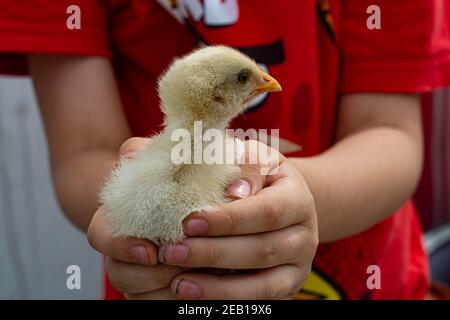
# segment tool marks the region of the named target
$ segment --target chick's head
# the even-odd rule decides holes
[[[236,50],[223,46],[210,46],[198,50],[180,59],[175,60],[158,82],[162,110],[166,115],[166,122],[177,119],[187,122],[203,120],[213,123],[226,123],[245,109],[246,105],[256,96],[265,92],[280,91],[281,87],[277,81],[261,69],[253,60]]]

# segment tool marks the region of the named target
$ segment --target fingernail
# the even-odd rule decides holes
[[[133,159],[135,157],[136,153],[136,151],[134,150],[128,150],[130,151],[125,151],[127,152],[123,153],[122,157],[126,159]]]
[[[246,198],[250,196],[251,194],[251,186],[246,180],[240,179],[231,184],[228,188],[228,192],[232,195],[233,195],[239,198]]]
[[[174,286],[175,291],[174,289],[176,295],[187,299],[196,299],[200,298],[202,294],[202,290],[201,288],[196,282],[189,280],[181,279],[183,280],[176,280]]]
[[[140,263],[144,264],[148,264],[150,263],[149,258],[146,247],[142,245],[137,245],[130,248],[130,254],[133,260]]]
[[[202,234],[206,232],[208,228],[208,224],[206,220],[202,219],[194,218],[189,220],[188,220],[186,224],[185,225],[185,234],[188,236],[197,236]]]
[[[177,244],[175,245],[170,245],[166,247],[161,248],[160,254],[160,258],[161,262],[174,262],[172,263],[181,262],[185,262],[188,258],[188,248],[185,246],[181,244]]]

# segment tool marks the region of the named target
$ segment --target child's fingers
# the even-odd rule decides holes
[[[172,292],[170,287],[166,287],[161,289],[154,291],[138,294],[125,294],[126,299],[129,300],[181,300],[175,296]]]
[[[315,240],[311,235],[308,229],[299,225],[295,225],[278,231],[252,235],[225,237],[189,238],[182,240],[182,242],[173,245],[163,246],[159,251],[160,261],[166,264],[197,268],[245,269],[258,269],[272,267],[278,265],[298,262],[306,260],[314,256],[316,245],[312,242]]]
[[[294,224],[301,224],[310,225],[310,217],[315,215],[315,208],[313,199],[305,183],[298,179],[298,173],[286,163],[280,166],[277,176],[270,176],[271,184],[261,190],[253,196],[226,203],[217,207],[213,214],[206,212],[197,212],[193,213],[186,218],[184,222],[185,234],[191,237],[198,236],[204,236],[211,237],[237,235],[254,234],[283,229]]]
[[[158,260],[157,249],[150,241],[132,238],[114,238],[108,228],[108,224],[105,216],[106,210],[104,206],[101,206],[94,215],[87,231],[87,237],[90,244],[93,248],[107,256],[120,261],[146,265],[152,265],[156,264]]]
[[[152,141],[152,139],[150,138],[134,137],[129,139],[123,143],[119,150],[119,155],[124,158],[130,159],[134,157],[136,153],[137,152],[144,149],[146,145]]]
[[[186,273],[178,276],[172,281],[171,288],[174,295],[182,299],[221,300],[227,300],[231,299],[242,300],[252,299],[253,300],[261,300],[284,299],[291,297],[298,292],[308,273],[307,271],[302,271],[298,267],[291,265],[283,265],[281,266],[256,272],[243,274],[222,276],[212,275],[200,273]]]
[[[158,264],[154,266],[147,266],[127,263],[109,258],[106,258],[106,270],[108,274],[108,278],[112,286],[120,292],[131,294],[140,294],[158,290],[169,286],[173,278],[182,272],[186,272],[187,268],[183,268]]]

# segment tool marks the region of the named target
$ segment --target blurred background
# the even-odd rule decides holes
[[[101,256],[91,249],[83,234],[73,227],[61,212],[55,199],[50,178],[46,143],[30,79],[23,77],[0,77],[0,299],[100,299],[102,290],[101,275],[102,262]],[[67,266],[78,265],[81,271],[81,290],[67,290],[66,281],[70,274],[66,274]]]
[[[50,178],[46,143],[35,98],[30,80],[25,77],[0,77],[0,299],[100,299],[102,291],[102,258],[88,244],[84,235],[73,227],[61,212],[55,199]],[[450,227],[448,222],[450,217],[450,89],[443,89],[423,97],[423,110],[425,141],[425,167],[423,177],[415,197],[423,227],[426,232],[425,242],[429,251],[434,282],[450,284]],[[69,276],[66,272],[69,265],[78,265],[81,271],[81,290],[69,290],[66,286],[66,281]]]

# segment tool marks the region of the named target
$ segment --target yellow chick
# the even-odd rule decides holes
[[[165,115],[165,127],[159,135],[153,137],[152,142],[133,159],[129,160],[124,159],[108,180],[100,194],[101,200],[108,210],[108,220],[115,237],[134,237],[148,239],[159,245],[178,242],[183,239],[184,234],[182,222],[190,213],[202,210],[213,212],[213,207],[226,201],[225,188],[239,176],[239,168],[236,164],[218,163],[209,164],[205,163],[196,164],[194,157],[194,148],[198,146],[198,142],[189,142],[188,163],[174,161],[174,148],[181,143],[178,139],[174,139],[174,134],[182,128],[193,140],[196,122],[201,121],[202,133],[210,129],[218,130],[226,138],[226,129],[230,121],[245,109],[250,100],[262,93],[281,90],[279,83],[260,68],[253,60],[234,49],[223,46],[211,46],[197,50],[181,59],[175,60],[159,81],[158,86],[161,108]],[[205,147],[205,141],[200,140],[201,147]]]

